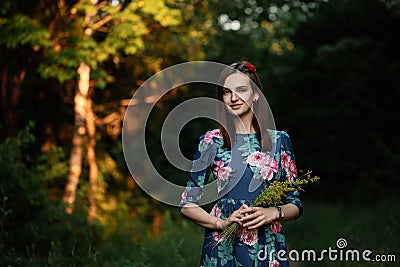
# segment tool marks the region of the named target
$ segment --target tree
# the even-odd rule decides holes
[[[5,132],[5,136],[14,136],[17,132],[19,127],[18,123],[21,112],[20,102],[23,84],[30,67],[35,64],[35,59],[43,55],[43,49],[50,46],[50,35],[45,26],[41,24],[40,19],[32,16],[35,9],[35,4],[31,2],[25,2],[18,8],[18,3],[15,1],[3,1],[0,5],[0,43],[1,53],[0,63],[1,73],[1,93],[0,97],[1,101],[1,108]]]
[[[396,102],[400,93],[400,86],[397,78],[400,59],[398,38],[393,39],[393,34],[400,25],[398,9],[388,7],[383,1],[373,0],[364,1],[356,0],[328,2],[320,8],[313,18],[299,25],[293,40],[298,50],[281,58],[282,63],[287,65],[275,73],[271,81],[274,88],[278,88],[276,96],[277,106],[276,113],[282,118],[281,123],[291,128],[297,139],[306,141],[295,146],[302,152],[298,154],[302,164],[309,166],[315,165],[315,171],[328,178],[320,185],[334,193],[320,197],[341,199],[372,200],[366,192],[374,192],[374,199],[387,193],[387,191],[398,186],[395,170],[400,160],[398,156],[400,147],[392,131],[392,121],[387,115],[394,116],[398,113]]]
[[[102,68],[102,63],[114,57],[125,54],[130,55],[134,54],[144,46],[142,37],[148,32],[146,19],[152,18],[163,27],[177,25],[180,21],[180,11],[167,7],[163,1],[142,1],[126,3],[122,2],[94,1],[80,1],[68,5],[64,3],[59,6],[59,19],[54,27],[61,30],[51,33],[54,45],[53,49],[48,51],[49,61],[41,65],[41,70],[45,77],[56,77],[60,82],[76,77],[78,81],[74,101],[75,118],[69,172],[63,200],[68,204],[67,212],[71,214],[82,167],[82,148],[85,136],[89,136],[87,151],[88,155],[90,187],[89,207],[89,221],[95,216],[95,201],[97,177],[97,165],[95,159],[95,129],[93,120],[93,112],[90,97],[90,90],[103,86],[112,79]]]
[[[47,80],[40,80],[41,85],[35,94],[47,97],[46,108],[56,108],[59,101],[74,108],[70,112],[74,114],[71,146],[63,142],[64,147],[70,147],[70,162],[67,183],[65,187],[64,200],[68,203],[67,212],[72,212],[77,188],[84,163],[83,156],[85,150],[89,173],[90,186],[89,201],[89,221],[94,216],[96,208],[94,199],[96,194],[98,170],[96,152],[96,127],[107,125],[107,133],[115,139],[120,132],[120,125],[124,115],[120,100],[130,95],[133,86],[140,86],[140,81],[165,67],[175,63],[193,59],[202,59],[204,55],[202,48],[211,35],[213,20],[207,9],[208,1],[187,2],[163,1],[49,1],[43,0],[36,2],[12,1],[2,2],[1,11],[4,16],[1,19],[2,35],[1,44],[5,47],[2,68],[3,72],[2,87],[2,96],[1,101],[4,112],[10,119],[3,119],[6,123],[6,129],[18,129],[18,120],[17,115],[21,92],[25,90],[26,95],[36,97],[28,83],[17,91],[10,85],[8,76],[13,75],[20,78],[17,84],[22,84],[27,72],[31,82],[37,71]],[[63,113],[44,111],[40,105],[38,110],[45,113],[44,117],[35,117],[34,113],[27,111],[28,117],[41,121],[46,135],[44,148],[49,150],[55,134],[52,124],[61,124],[59,132],[69,128],[69,122],[59,115],[70,115],[68,111]],[[11,60],[25,50],[29,52],[20,56],[18,62]],[[62,133],[62,141],[70,135]],[[18,68],[22,69],[22,75],[18,75]],[[11,62],[13,67],[7,66],[6,62]],[[59,100],[54,101],[54,94]],[[42,128],[38,128],[39,135]]]

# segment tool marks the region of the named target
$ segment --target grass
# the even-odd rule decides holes
[[[400,218],[400,214],[393,204],[397,203],[387,200],[371,205],[362,205],[361,203],[335,204],[313,203],[306,203],[303,215],[295,222],[285,222],[284,226],[288,247],[300,252],[300,261],[293,262],[292,266],[372,266],[397,266],[395,262],[380,262],[374,261],[368,262],[362,259],[362,252],[366,250],[372,251],[371,255],[367,255],[372,261],[377,254],[394,255],[398,262],[398,249],[400,246],[400,239],[398,235],[400,228],[397,222]],[[326,252],[322,261],[316,262],[312,262],[308,260],[307,254],[305,254],[305,259],[301,261],[301,254],[302,250],[315,250],[318,259],[324,249],[329,251],[329,248],[338,252],[332,252],[330,259]],[[351,255],[349,250],[357,250],[360,256],[359,261],[355,261],[346,260],[346,253],[351,260]],[[347,244],[343,247],[337,247],[337,241],[340,239]],[[337,259],[333,262],[334,255],[337,255]],[[339,253],[343,253],[341,259]]]
[[[335,266],[347,266],[351,267],[362,266],[372,267],[379,266],[398,266],[400,259],[399,249],[400,247],[400,226],[398,222],[400,219],[400,214],[396,207],[396,196],[393,199],[379,200],[375,204],[369,205],[361,203],[311,203],[306,202],[303,215],[296,222],[287,221],[283,223],[288,248],[299,252],[299,261],[291,261],[291,267],[303,267],[322,266],[326,267]],[[194,224],[190,224],[185,226],[194,229],[185,233],[180,232],[180,237],[184,240],[191,240],[191,242],[186,242],[191,245],[182,254],[191,259],[192,266],[197,266],[200,257],[203,233],[202,228]],[[301,261],[301,254],[305,250],[315,250],[317,260],[323,250],[330,250],[337,250],[336,254],[332,251],[331,258],[337,255],[337,261],[330,260],[329,255],[325,253],[322,261],[313,262],[309,260],[306,252],[304,252],[305,259]],[[362,259],[362,252],[366,250],[371,250],[371,254],[366,256],[372,259],[378,254],[387,255],[394,255],[396,262],[380,262],[374,261],[368,262]],[[357,250],[359,253],[359,261],[346,261],[346,252],[351,260],[351,255],[347,250]],[[348,245],[339,250],[336,243],[340,238],[345,239]],[[342,251],[342,260],[340,260],[340,251]]]

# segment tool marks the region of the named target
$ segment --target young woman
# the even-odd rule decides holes
[[[206,133],[200,137],[199,145],[194,157],[193,169],[181,198],[181,214],[205,228],[205,233],[200,266],[289,266],[285,239],[281,225],[281,220],[294,220],[301,215],[303,208],[300,198],[300,194],[297,190],[289,193],[286,198],[285,204],[279,206],[263,207],[249,207],[250,203],[273,181],[277,180],[296,179],[297,173],[292,146],[288,134],[283,131],[268,129],[269,112],[266,101],[262,94],[262,87],[254,66],[248,62],[239,61],[232,64],[224,70],[220,77],[217,94],[217,98],[223,103],[217,112],[217,117],[220,128]],[[205,186],[212,171],[215,178],[219,198],[209,214],[199,204]],[[234,242],[228,242],[220,239],[221,231],[236,221],[241,226],[238,231]]]

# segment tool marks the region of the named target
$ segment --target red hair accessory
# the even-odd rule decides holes
[[[250,71],[254,73],[256,72],[256,67],[250,63],[248,62],[246,62],[245,65],[246,68]]]

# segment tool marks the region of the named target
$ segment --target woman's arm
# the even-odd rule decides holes
[[[206,228],[213,230],[223,230],[232,223],[236,222],[242,225],[241,218],[243,214],[239,212],[248,206],[243,205],[240,209],[233,212],[226,220],[213,216],[208,213],[202,208],[195,204],[187,204],[181,209],[180,213],[193,221],[198,224]]]
[[[284,216],[282,220],[286,220],[286,221],[290,220],[294,220],[297,219],[300,214],[299,209],[295,204],[289,203],[281,206],[280,206],[283,210]],[[274,208],[277,210],[277,209],[275,206]]]

